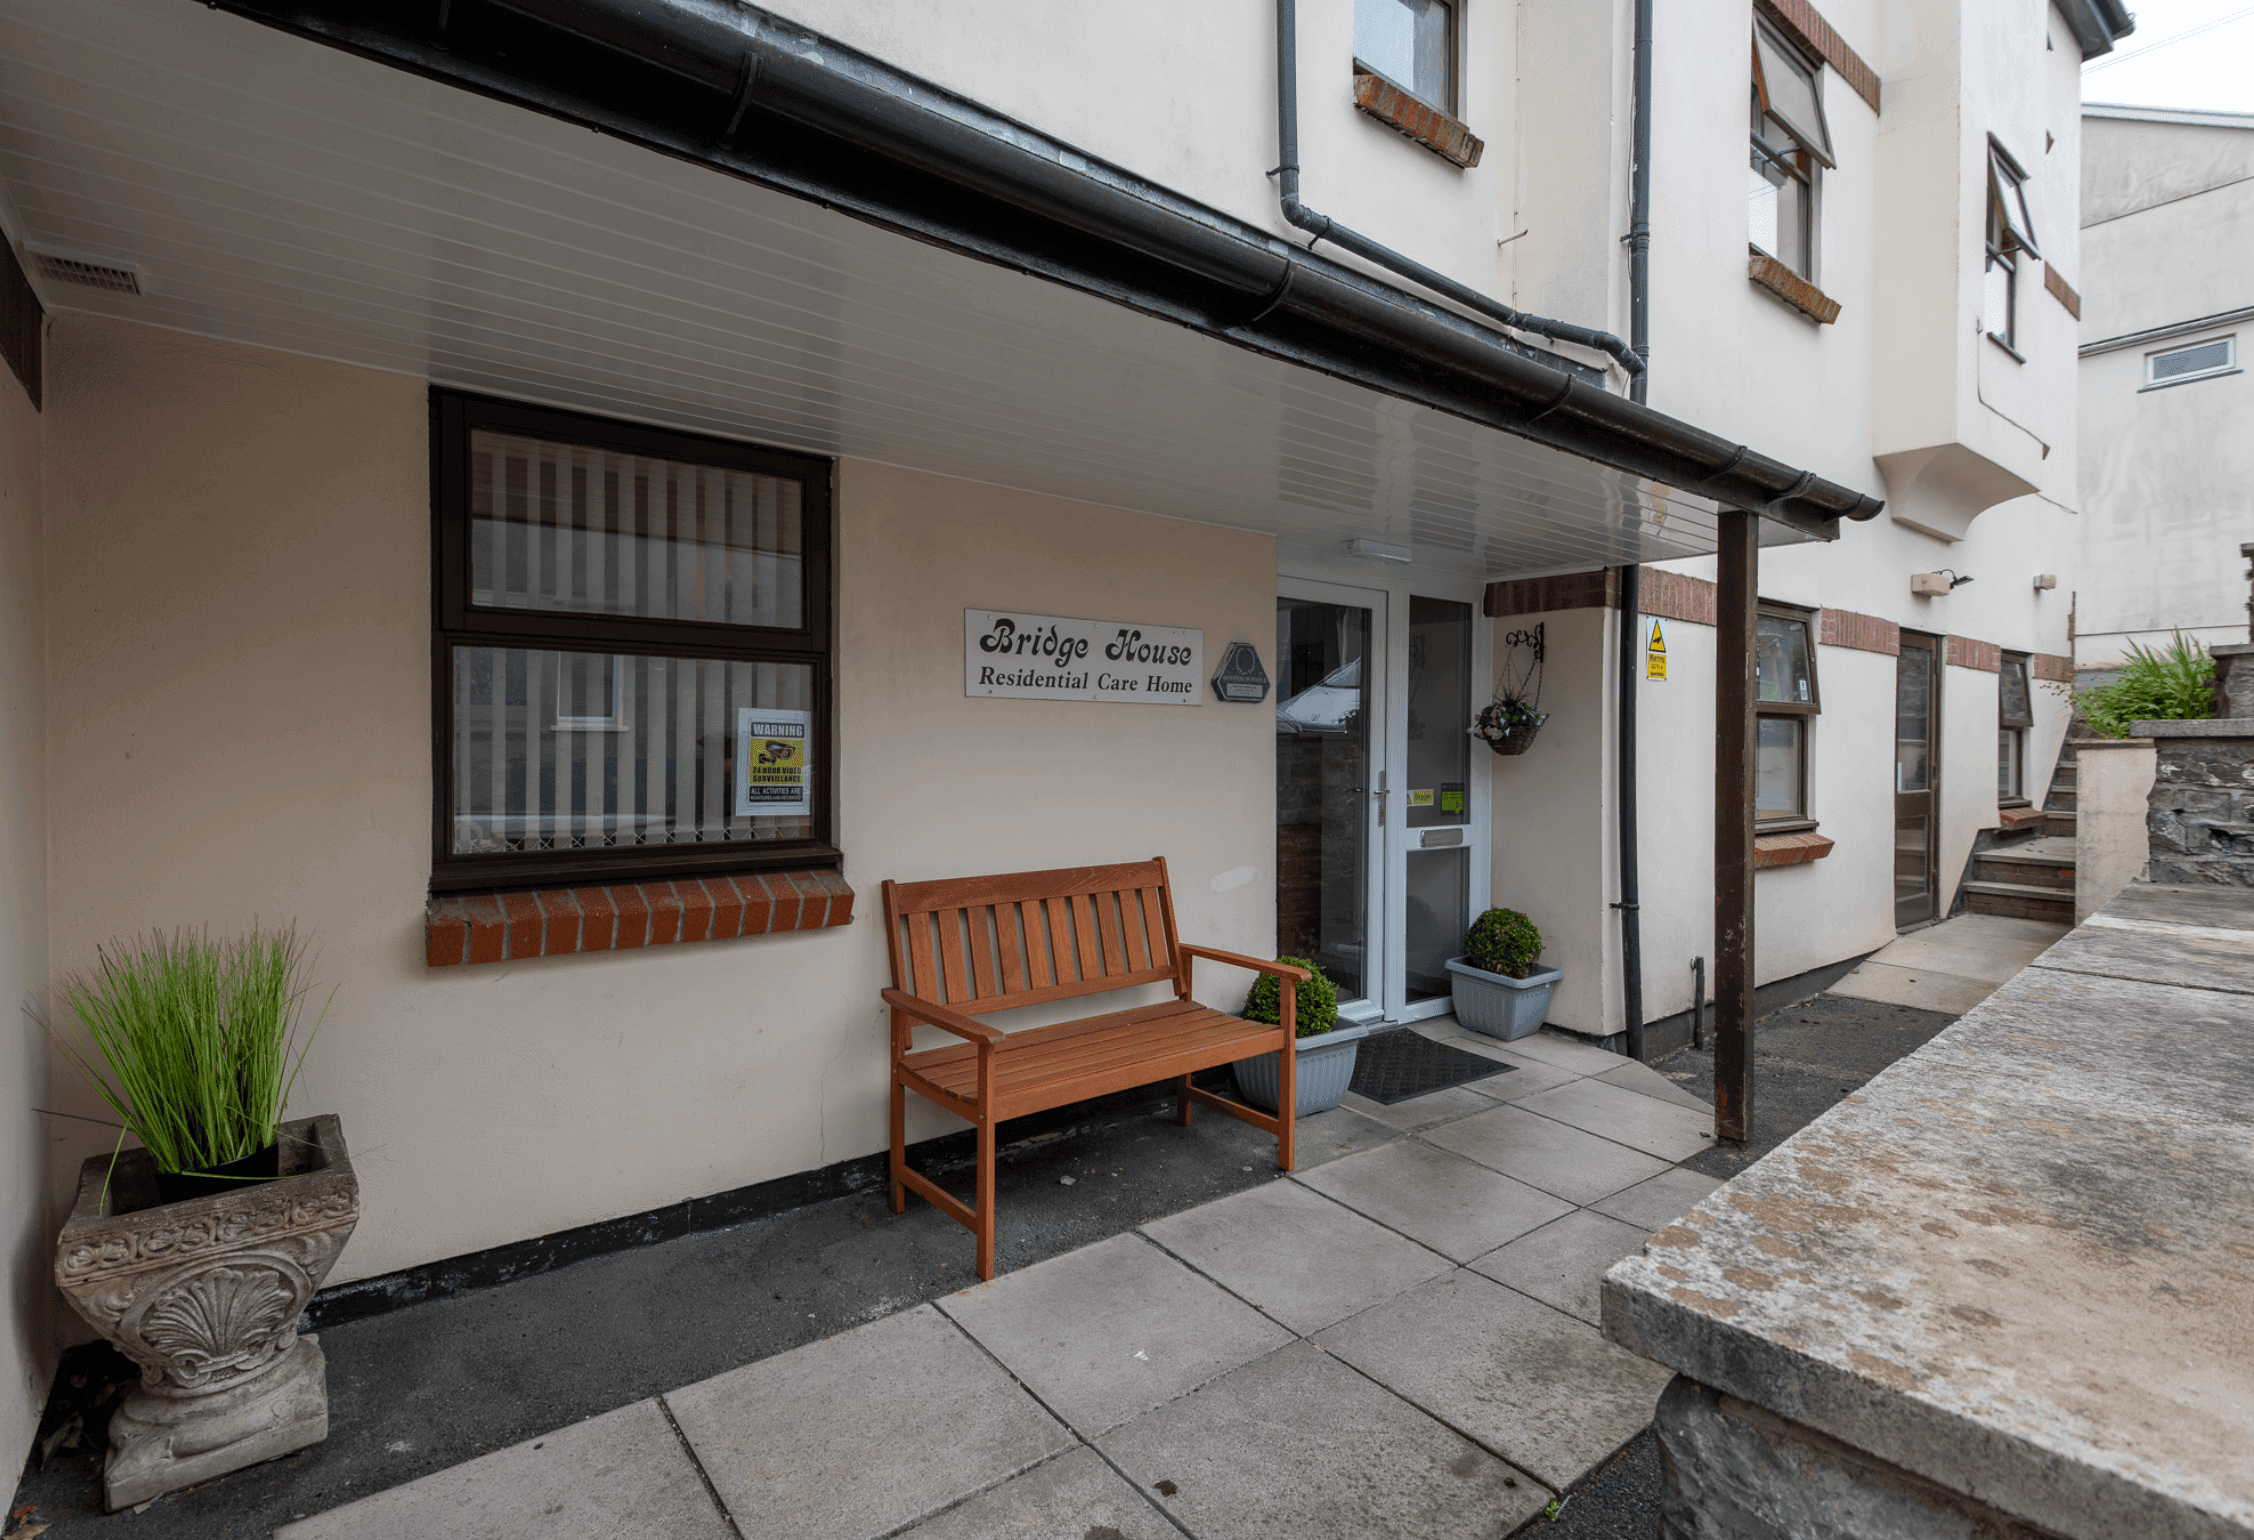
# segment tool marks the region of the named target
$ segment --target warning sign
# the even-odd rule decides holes
[[[1647,650],[1647,679],[1662,680],[1667,679],[1667,663],[1666,648],[1661,621],[1653,620]]]
[[[810,712],[744,706],[738,709],[736,744],[736,785],[735,812],[739,815],[803,817],[810,814]]]

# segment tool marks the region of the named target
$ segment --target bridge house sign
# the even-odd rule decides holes
[[[1161,705],[1202,705],[1203,631],[1130,622],[1116,622],[973,609],[965,612],[965,694],[974,697],[1031,698]]]

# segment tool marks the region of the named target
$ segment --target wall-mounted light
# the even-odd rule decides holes
[[[1923,596],[1945,596],[1956,588],[1974,580],[1969,576],[1959,576],[1950,568],[1934,572],[1912,574],[1910,583],[1912,595]]]
[[[1348,550],[1354,555],[1378,561],[1407,564],[1413,560],[1411,547],[1386,543],[1366,538],[1358,537],[1348,541]]]
[[[2033,589],[2038,592],[2055,590],[2058,581],[2054,574],[2040,573],[2033,576]]]

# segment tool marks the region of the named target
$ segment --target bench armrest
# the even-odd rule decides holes
[[[1258,959],[1217,949],[1185,944],[1179,944],[1176,950],[1184,956],[1209,960],[1300,982],[1306,981],[1310,976],[1307,970],[1285,964]]]
[[[953,1010],[892,988],[881,990],[881,998],[894,1008],[918,1020],[979,1044],[1000,1043],[1007,1034]]]

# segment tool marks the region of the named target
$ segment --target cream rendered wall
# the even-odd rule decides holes
[[[2175,629],[2208,644],[2247,640],[2247,582],[2237,546],[2254,538],[2246,491],[2254,481],[2254,437],[2246,432],[2254,391],[2245,373],[2194,380],[2152,391],[2143,390],[2146,355],[2236,334],[2243,361],[2254,334],[2243,322],[2184,333],[2153,344],[2097,353],[2080,362],[2084,519],[2077,586],[2076,663],[2098,669],[2122,662],[2128,643],[2165,647]],[[2254,306],[2243,255],[2254,231],[2254,120],[2235,128],[2092,117],[2083,120],[2091,144],[2084,195],[2093,203],[2084,232],[2084,340],[2094,342]]]
[[[1202,627],[1210,649],[1247,639],[1272,652],[1275,553],[1270,539],[864,465],[842,466],[839,498],[841,830],[861,918],[841,930],[433,971],[421,959],[430,808],[429,531],[425,387],[411,379],[68,314],[55,324],[48,430],[53,821],[52,962],[82,968],[107,937],[155,925],[297,920],[320,944],[319,977],[339,990],[294,1105],[341,1113],[363,1182],[367,1214],[336,1275],[342,1281],[786,1174],[882,1148],[885,1081],[878,881],[1170,855],[1184,934],[1232,949],[1266,952],[1273,931],[1273,730],[1265,711],[965,700],[959,670],[964,607],[1010,607]],[[54,1193],[95,1138],[66,1124],[49,1169]],[[1200,994],[1238,1001],[1248,981],[1202,968]],[[58,1085],[63,1110],[87,1111],[84,1092]]]
[[[0,367],[0,998],[9,1018],[0,1031],[0,1245],[5,1245],[8,1307],[0,1326],[0,1456],[11,1460],[30,1444],[55,1366],[50,1312],[52,1255],[45,1176],[50,1132],[34,1108],[45,1104],[51,1058],[45,1034],[29,1014],[47,1005],[47,783],[42,444],[41,420],[14,376]]]
[[[1490,779],[1492,847],[1490,905],[1524,911],[1544,936],[1543,964],[1563,969],[1546,1020],[1589,1036],[1614,1032],[1620,1012],[1618,920],[1607,905],[1615,893],[1617,846],[1612,786],[1615,736],[1608,686],[1618,614],[1611,610],[1583,609],[1517,617],[1495,624],[1497,668],[1503,663],[1502,635],[1538,624],[1546,628],[1542,704],[1551,716],[1524,755],[1496,758]]]
[[[982,1],[937,7],[914,0],[769,0],[789,18],[1057,136],[1074,146],[1302,244],[1306,237],[1282,220],[1269,170],[1278,163],[1273,0],[1235,4],[1091,5],[1082,0]],[[1464,171],[1357,110],[1352,101],[1353,0],[1301,0],[1297,8],[1302,194],[1308,205],[1479,290],[1499,292],[1496,242],[1512,232],[1515,7],[1506,0],[1471,0],[1465,7],[1460,115],[1487,146],[1479,168]]]

